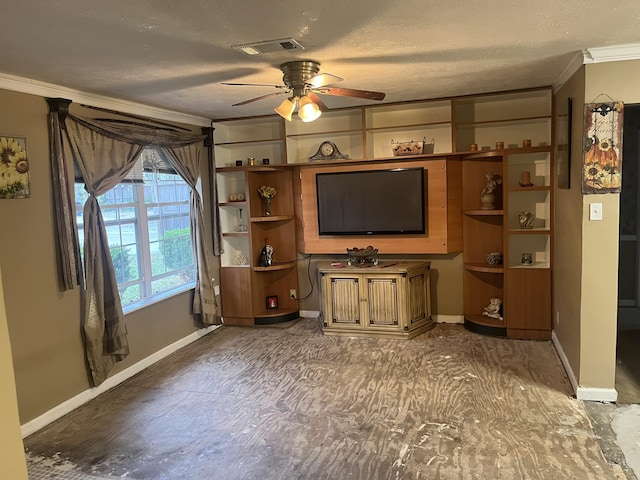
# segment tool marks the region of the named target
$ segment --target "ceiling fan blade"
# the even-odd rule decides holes
[[[317,88],[322,87],[329,84],[340,81],[343,81],[343,78],[337,76],[332,74],[326,73],[319,73],[309,79],[306,83],[312,86],[312,88]]]
[[[273,87],[278,89],[282,89],[289,88],[283,85],[263,84],[243,83],[239,83],[221,82],[222,85],[239,86],[252,86],[269,87]]]
[[[310,90],[307,95],[308,95],[315,104],[319,107],[320,111],[325,112],[329,110],[325,103],[320,99],[320,97]]]
[[[238,103],[231,105],[234,106],[240,106],[267,98],[279,95],[289,93],[286,91],[282,91],[280,92],[276,92],[264,95],[257,97]]]
[[[328,87],[321,87],[323,88],[314,89],[315,93],[340,96],[346,96],[365,99],[374,100],[383,100],[385,97],[385,93],[361,90],[350,89],[346,88]]]

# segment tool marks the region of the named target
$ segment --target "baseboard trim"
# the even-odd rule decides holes
[[[584,387],[578,387],[576,392],[576,396],[577,400],[613,403],[617,401],[618,394],[616,389],[606,388]]]
[[[206,335],[220,327],[220,325],[215,325],[200,329],[181,339],[165,347],[122,371],[115,374],[111,377],[107,378],[102,384],[97,387],[86,390],[80,393],[21,426],[22,437],[24,438],[37,431],[84,404],[101,394],[111,389],[162,359]]]
[[[307,318],[317,318],[321,315],[319,311],[309,310],[310,311],[304,310],[300,310],[299,315],[300,313],[300,317]]]
[[[564,367],[576,397],[579,400],[587,401],[608,402],[616,403],[618,394],[616,389],[607,388],[587,387],[579,386],[577,380],[555,331],[552,331],[552,341],[557,352]]]
[[[570,363],[554,330],[552,333],[552,341],[555,348],[558,354],[569,379],[574,393],[577,393],[578,385],[577,380],[573,371],[571,367]]]
[[[435,317],[434,321],[437,323],[456,324],[464,324],[464,316],[462,315],[437,315],[433,316]]]

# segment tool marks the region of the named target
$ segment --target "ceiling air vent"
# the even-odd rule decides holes
[[[257,55],[279,51],[286,50],[304,50],[304,47],[294,39],[291,38],[283,39],[264,41],[231,46],[231,47],[248,55]]]

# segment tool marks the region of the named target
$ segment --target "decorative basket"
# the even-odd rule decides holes
[[[394,156],[416,155],[425,154],[429,154],[434,152],[434,141],[428,144],[425,137],[422,141],[418,141],[394,142],[394,140],[391,140],[392,150]]]
[[[370,264],[375,262],[373,256],[378,253],[378,249],[372,246],[368,246],[365,248],[361,248],[355,247],[351,249],[347,248],[348,259],[350,264],[354,263],[358,265]]]

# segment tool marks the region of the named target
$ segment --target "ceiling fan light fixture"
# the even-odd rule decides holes
[[[278,107],[273,110],[277,113],[283,118],[288,121],[292,121],[292,115],[295,109],[297,101],[297,97],[292,97],[284,100]]]
[[[304,95],[299,99],[298,106],[298,114],[302,121],[306,122],[310,122],[315,120],[320,117],[321,113],[322,113],[320,109],[308,96]]]

